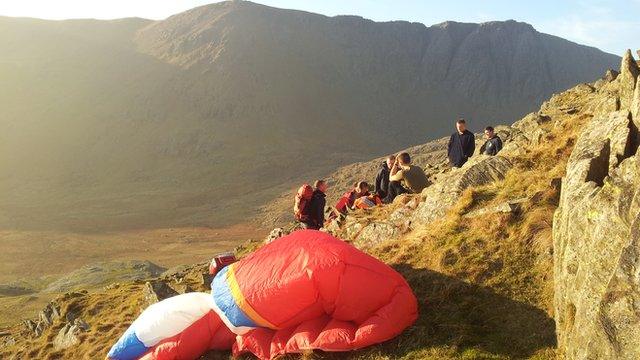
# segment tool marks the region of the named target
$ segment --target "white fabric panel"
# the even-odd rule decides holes
[[[212,302],[212,308],[216,314],[217,314],[230,331],[237,335],[243,335],[256,328],[253,327],[240,326],[238,327],[233,325],[229,320],[227,316],[217,305],[213,299],[213,296],[211,296]]]
[[[165,339],[178,334],[208,313],[213,310],[213,299],[210,294],[194,292],[195,293],[186,293],[169,298],[152,305],[145,310],[143,312],[134,323],[135,333],[139,340],[147,347],[152,347]]]

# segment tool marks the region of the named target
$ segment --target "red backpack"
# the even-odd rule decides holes
[[[310,185],[304,184],[299,188],[295,197],[294,208],[294,216],[297,221],[305,221],[309,219],[308,209],[307,209],[313,195],[314,190]]]

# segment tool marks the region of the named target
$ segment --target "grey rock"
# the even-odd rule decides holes
[[[356,238],[360,233],[364,227],[366,225],[359,222],[347,222],[345,225],[345,230],[346,238],[352,240]]]
[[[145,298],[148,304],[156,303],[165,299],[173,296],[178,295],[178,292],[165,282],[161,280],[153,280],[145,283]]]
[[[630,50],[627,50],[622,60],[620,75],[618,78],[620,89],[620,105],[623,110],[630,107],[634,92],[636,82],[640,73],[640,69],[633,57]]]
[[[494,206],[486,207],[475,210],[467,213],[462,216],[466,218],[471,218],[483,216],[492,214],[505,213],[512,213],[520,211],[522,202],[523,203],[529,200],[527,199],[519,199],[511,201],[507,201]]]
[[[362,249],[366,249],[377,245],[384,241],[392,238],[398,235],[399,231],[398,227],[392,224],[383,222],[372,222],[362,228],[354,242],[354,245]]]
[[[554,277],[555,295],[554,304],[558,345],[568,359],[640,359],[640,312],[636,304],[640,304],[640,240],[640,157],[637,153],[638,132],[627,108],[622,110],[593,119],[580,136],[568,161],[566,175],[563,179],[559,205],[554,217],[553,233],[554,243]],[[618,80],[624,79],[617,85],[628,90],[628,81],[638,65],[629,63],[629,52]]]
[[[607,82],[611,82],[615,80],[619,74],[619,72],[615,70],[611,69],[610,69],[608,70],[607,70],[604,77],[602,78]]]
[[[540,142],[544,133],[540,126],[541,125],[550,121],[550,118],[539,113],[531,113],[526,116],[520,120],[514,123],[512,127],[517,130],[519,130],[519,135],[518,139],[524,138],[534,145]]]
[[[39,312],[38,317],[38,322],[48,327],[52,325],[56,319],[61,318],[60,307],[55,302],[51,302],[47,304],[43,310]]]
[[[54,339],[53,342],[54,349],[57,351],[66,349],[76,345],[80,343],[78,336],[81,332],[88,330],[88,325],[85,323],[78,324],[74,323],[75,324],[66,323],[60,330]]]
[[[503,179],[508,171],[512,166],[511,161],[499,155],[497,156],[479,156],[471,158],[462,168],[453,170],[444,177],[439,182],[424,190],[421,195],[425,199],[417,207],[411,218],[412,224],[426,224],[431,222],[436,219],[445,215],[446,211],[454,205],[464,190],[470,187],[488,184]]]
[[[632,101],[630,110],[632,115],[632,119],[637,127],[640,122],[640,75],[637,80],[634,92],[633,100]]]

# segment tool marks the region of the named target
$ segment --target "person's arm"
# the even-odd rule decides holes
[[[486,141],[481,147],[479,153],[481,154],[485,154],[487,145],[489,142],[490,141]]]
[[[396,172],[392,173],[390,176],[390,181],[401,181],[403,178],[403,171],[401,170],[396,169]]]
[[[375,192],[378,193],[382,190],[382,186],[383,170],[381,169],[376,177],[375,184]]]
[[[448,144],[448,148],[447,153],[449,157],[451,154],[452,147],[454,140],[454,135],[453,133],[450,137]]]

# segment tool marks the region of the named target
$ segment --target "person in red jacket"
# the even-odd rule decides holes
[[[345,215],[349,209],[353,209],[355,201],[359,198],[363,196],[370,196],[369,190],[370,188],[367,182],[362,181],[355,184],[353,189],[345,193],[338,201],[335,206],[335,208],[340,214]]]

